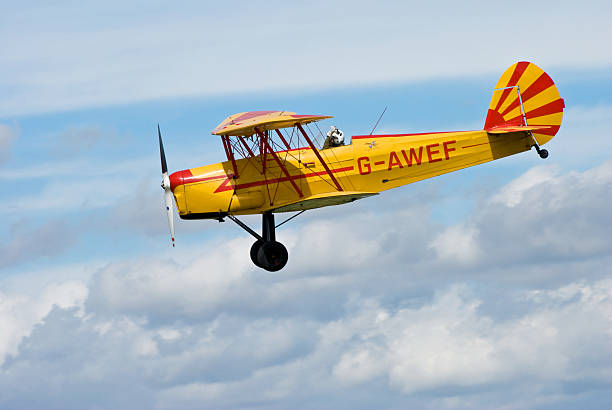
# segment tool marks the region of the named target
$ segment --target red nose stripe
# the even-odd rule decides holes
[[[221,170],[213,173],[213,175],[208,174],[202,175],[193,175],[191,171],[188,169],[186,170],[178,171],[170,175],[170,183],[172,192],[179,186],[185,184],[197,182],[209,181],[214,180],[223,179],[229,177]]]
[[[189,169],[186,170],[178,171],[171,174],[169,178],[170,182],[171,189],[174,193],[175,188],[185,183],[185,179],[190,179],[188,178],[193,177],[193,175]]]

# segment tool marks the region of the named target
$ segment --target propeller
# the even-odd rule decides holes
[[[162,181],[161,186],[164,190],[164,194],[165,204],[173,247],[175,246],[174,224],[173,219],[173,213],[172,194],[170,181],[168,173],[166,159],[163,146],[160,128],[158,123],[158,132],[160,151],[161,164],[162,176]]]

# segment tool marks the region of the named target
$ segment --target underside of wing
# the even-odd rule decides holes
[[[379,193],[369,192],[360,192],[356,191],[352,192],[342,191],[338,192],[328,193],[310,196],[309,198],[305,199],[274,209],[273,212],[291,212],[312,209],[334,205],[338,205],[352,202],[356,200],[375,195]]]

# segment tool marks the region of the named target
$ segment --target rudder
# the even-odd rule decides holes
[[[516,62],[504,72],[495,86],[485,123],[484,129],[488,130],[506,126],[545,126],[532,133],[539,144],[544,144],[554,137],[560,128],[565,105],[552,79],[540,68],[531,62]]]

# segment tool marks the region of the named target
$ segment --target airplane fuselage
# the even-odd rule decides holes
[[[314,208],[346,202],[393,188],[529,150],[533,142],[528,132],[517,132],[494,135],[484,130],[475,131],[382,135],[362,135],[352,137],[352,144],[318,151],[342,188],[340,192],[311,148],[307,147],[275,152],[288,172],[289,178],[270,153],[236,160],[238,177],[234,177],[233,164],[229,161],[198,167],[176,172],[170,176],[171,185],[181,219],[196,219],[219,218],[229,213],[235,215],[290,211]],[[293,181],[298,189],[290,183],[289,176]]]

